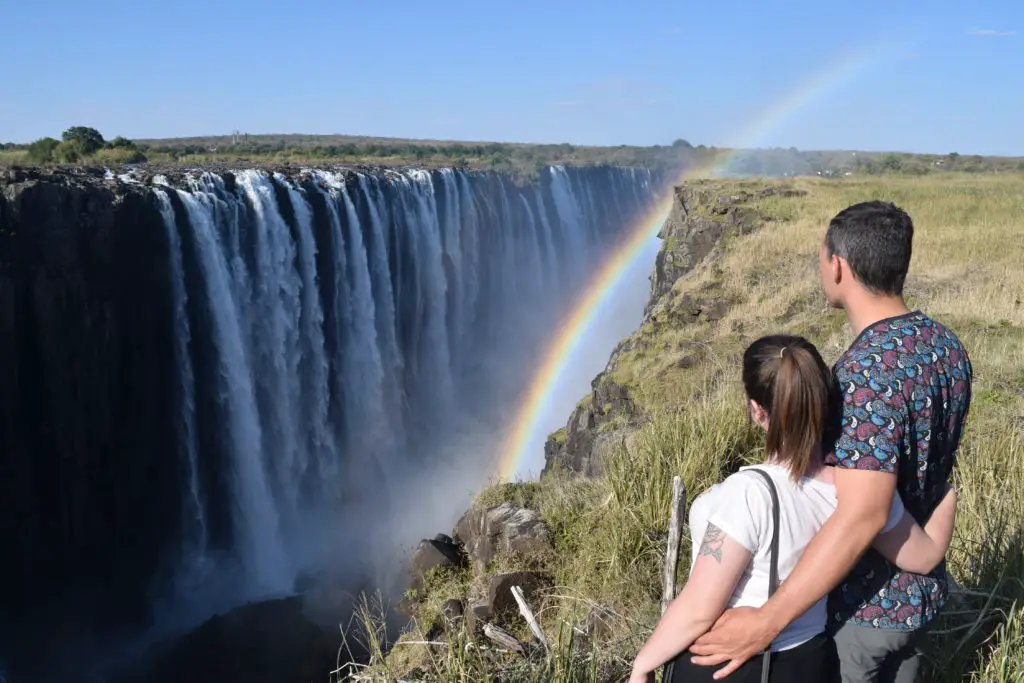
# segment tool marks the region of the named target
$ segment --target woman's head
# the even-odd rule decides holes
[[[785,335],[770,335],[756,340],[745,350],[743,362],[743,382],[749,400],[752,419],[766,430],[766,452],[787,464],[793,477],[798,478],[806,473],[821,437],[828,406],[831,376],[817,349],[803,337]]]

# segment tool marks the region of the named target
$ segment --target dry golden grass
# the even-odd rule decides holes
[[[728,240],[723,254],[677,282],[665,305],[651,314],[657,320],[690,298],[730,302],[721,321],[683,325],[645,323],[612,367],[615,379],[629,387],[650,419],[625,433],[622,450],[609,460],[603,478],[585,480],[558,473],[535,482],[491,488],[481,496],[481,505],[511,499],[538,509],[556,533],[556,553],[543,561],[559,586],[538,607],[550,639],[561,633],[553,659],[522,659],[465,647],[463,640],[432,649],[423,672],[431,680],[576,681],[624,680],[631,659],[656,621],[672,475],[681,474],[691,498],[744,462],[760,458],[761,436],[750,429],[743,407],[739,360],[747,342],[765,333],[784,331],[808,336],[832,362],[853,339],[844,315],[825,306],[817,280],[817,249],[830,217],[853,202],[877,198],[891,200],[907,210],[915,221],[914,255],[907,289],[909,303],[954,328],[965,344],[975,366],[974,401],[956,476],[961,492],[956,536],[949,557],[950,570],[960,588],[934,630],[924,680],[987,683],[1024,679],[1024,339],[1024,176],[946,176],[764,181],[808,190],[805,196],[764,198],[754,206],[775,220],[753,234]],[[442,602],[485,578],[469,573],[436,579],[419,611],[420,630],[426,630]],[[395,680],[398,660],[381,658],[371,671],[377,680]],[[601,615],[602,627],[586,638],[575,630],[590,610]],[[689,368],[677,363],[682,355],[696,356],[700,362]],[[688,552],[682,552],[681,576],[685,576]]]
[[[24,163],[27,161],[27,153],[23,150],[0,150],[0,166],[12,165]]]

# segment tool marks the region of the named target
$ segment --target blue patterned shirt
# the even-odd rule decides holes
[[[943,496],[953,466],[967,416],[971,397],[972,366],[956,334],[919,311],[877,322],[863,331],[832,369],[836,383],[835,411],[842,416],[832,421],[836,431],[826,437],[827,462],[838,467],[886,472],[897,476],[897,488],[906,508],[920,524],[925,522]],[[901,571],[870,548],[844,581],[829,596],[830,620],[884,629],[914,630],[928,623],[944,605],[947,595],[944,561],[928,576]]]

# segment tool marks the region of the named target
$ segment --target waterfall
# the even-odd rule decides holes
[[[650,207],[655,183],[645,169],[552,167],[528,184],[498,173],[443,169],[192,172],[119,184],[106,180],[101,192],[122,192],[121,201],[99,201],[117,214],[114,228],[83,232],[75,239],[108,241],[59,252],[96,254],[69,295],[55,278],[53,299],[35,306],[28,280],[12,289],[34,314],[51,326],[73,314],[80,339],[39,344],[29,328],[10,334],[27,377],[16,387],[26,411],[63,406],[44,432],[19,431],[15,451],[39,458],[62,479],[51,485],[27,469],[10,488],[32,492],[18,499],[19,509],[33,509],[34,500],[62,500],[59,509],[44,508],[16,542],[28,554],[23,566],[45,566],[66,584],[82,537],[74,523],[79,509],[89,519],[90,565],[75,587],[97,585],[96,601],[131,600],[218,607],[294,591],[297,578],[326,569],[357,575],[370,565],[387,564],[406,541],[450,524],[493,465],[504,431],[541,356],[591,275],[635,219]],[[137,414],[146,419],[123,444],[114,439]],[[73,387],[64,403],[53,399],[58,387]],[[96,357],[101,360],[94,374],[80,374]],[[0,286],[8,281],[19,268],[0,272]],[[29,580],[11,568],[12,586]],[[128,397],[110,411],[111,395]],[[69,461],[81,470],[56,467]]]

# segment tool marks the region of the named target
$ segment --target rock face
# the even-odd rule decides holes
[[[160,569],[159,548],[149,539],[171,537],[181,520],[174,483],[181,475],[177,462],[171,396],[165,389],[173,384],[171,309],[165,230],[152,194],[139,187],[106,181],[88,173],[53,175],[13,170],[0,176],[0,502],[0,533],[8,562],[0,563],[0,650],[32,637],[33,625],[47,638],[61,628],[85,631],[106,624],[146,623],[146,584]],[[20,644],[14,652],[33,658]]]
[[[661,297],[668,292],[679,278],[685,275],[713,252],[727,233],[741,235],[749,233],[762,223],[763,219],[756,210],[742,204],[748,200],[772,195],[778,191],[773,188],[767,188],[755,194],[743,192],[732,195],[721,195],[707,189],[682,187],[678,189],[669,216],[658,235],[664,242],[657,256],[654,271],[651,276],[651,296],[644,313],[648,313]]]
[[[546,471],[556,465],[589,476],[600,476],[605,457],[613,453],[619,442],[613,430],[607,428],[621,422],[630,422],[636,415],[635,404],[627,389],[613,381],[610,374],[606,372],[597,376],[593,381],[591,394],[578,404],[571,415],[565,429],[548,438],[545,447]]]
[[[650,280],[651,295],[645,309],[645,324],[679,326],[703,321],[714,322],[720,319],[728,309],[728,302],[714,299],[699,300],[684,296],[669,307],[663,305],[675,283],[702,262],[715,256],[727,236],[747,234],[765,224],[766,218],[748,204],[752,200],[778,194],[789,196],[803,192],[790,189],[765,188],[755,192],[740,191],[724,196],[719,190],[699,184],[677,188],[670,214],[659,234],[662,242]],[[605,370],[593,380],[590,394],[581,401],[571,415],[565,427],[550,436],[545,445],[545,472],[563,468],[590,477],[600,475],[605,458],[614,454],[623,441],[623,430],[634,426],[642,420],[627,387],[620,386],[611,377],[617,355],[638,342],[631,338],[623,341],[613,353]],[[698,362],[693,354],[682,353],[677,362],[680,367],[688,367]]]
[[[472,563],[479,569],[485,569],[498,552],[528,555],[550,551],[552,547],[549,529],[536,512],[529,509],[518,507],[509,502],[486,509],[470,509],[457,523],[454,532],[455,538],[462,543]]]

